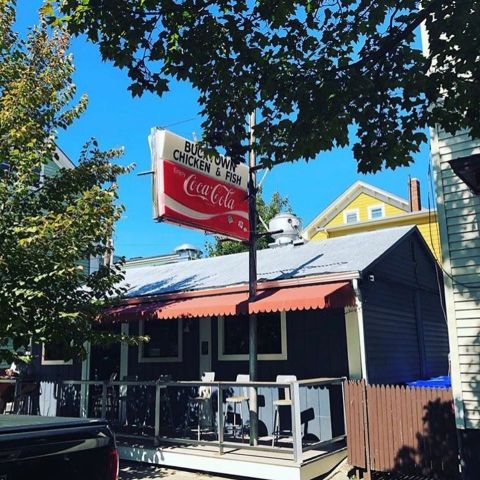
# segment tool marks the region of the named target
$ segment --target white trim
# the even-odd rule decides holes
[[[265,361],[282,361],[288,359],[287,342],[286,315],[285,310],[280,312],[281,342],[281,346],[282,350],[281,353],[271,354],[258,354],[257,356],[258,360]],[[218,361],[246,361],[250,358],[248,354],[224,354],[224,316],[219,316],[217,324],[218,340],[217,338],[218,354]]]
[[[362,358],[360,340],[359,324],[357,308],[345,307],[344,312],[347,346],[347,351],[349,374],[349,380],[362,380]]]
[[[202,317],[198,319],[198,328],[199,332],[198,336],[199,358],[199,379],[206,372],[212,371],[212,342],[211,327],[212,321],[211,317]],[[208,351],[207,355],[202,353],[202,343],[207,341]]]
[[[146,464],[153,464],[165,467],[180,468],[186,468],[201,472],[209,472],[222,475],[228,475],[238,478],[239,473],[247,478],[254,478],[264,480],[306,480],[325,475],[330,472],[346,458],[346,448],[341,448],[312,459],[303,463],[296,463],[291,459],[280,459],[272,454],[260,457],[253,452],[239,448],[235,453],[224,452],[221,456],[206,447],[190,448],[181,446],[157,448],[148,446],[134,447],[118,445],[118,451],[121,459]]]
[[[367,362],[366,353],[365,336],[362,293],[359,287],[359,283],[357,279],[352,280],[352,284],[355,294],[358,329],[361,363],[362,378],[368,383],[368,377]]]
[[[377,220],[385,217],[385,204],[375,204],[377,205],[372,205],[368,206],[368,218],[371,220]],[[381,209],[381,217],[373,218],[372,217],[372,211],[376,209]]]
[[[120,376],[120,380],[124,379],[128,374],[128,360],[129,346],[127,342],[122,342],[120,346],[120,370],[119,374]],[[121,334],[129,336],[129,323],[121,323]]]
[[[167,320],[157,320],[160,321],[176,321],[178,326],[178,355],[175,357],[143,357],[143,342],[139,343],[138,348],[138,363],[179,363],[183,361],[183,323],[181,318],[177,319]],[[145,320],[141,319],[139,322],[139,336],[144,336],[144,324]]]
[[[46,365],[44,366],[53,365],[58,365],[58,366],[62,365],[64,366],[69,365],[73,365],[73,361],[72,359],[68,361],[58,360],[46,360],[45,357],[45,345],[46,344],[42,343],[42,348],[41,365]]]
[[[353,209],[346,210],[343,212],[343,216],[344,224],[347,225],[352,225],[358,223],[360,220],[360,212],[358,208]],[[347,222],[347,216],[351,214],[355,214],[357,219],[355,222]]]

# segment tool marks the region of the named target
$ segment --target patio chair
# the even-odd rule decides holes
[[[244,386],[245,387],[241,387],[241,394],[239,395],[228,397],[225,399],[227,405],[225,409],[224,424],[226,425],[227,421],[227,417],[229,412],[228,410],[229,404],[232,408],[233,419],[232,426],[234,439],[237,430],[237,426],[236,422],[237,414],[236,410],[239,403],[240,407],[240,419],[241,425],[242,443],[244,440],[244,432],[245,418],[243,414],[243,408],[244,402],[247,406],[247,413],[248,411],[248,406],[249,398],[248,387]],[[236,378],[236,382],[239,383],[249,382],[251,377],[247,374],[238,374]]]
[[[287,385],[287,387],[282,387],[279,391],[283,391],[283,399],[279,398],[278,400],[273,400],[274,412],[274,418],[272,436],[272,446],[274,446],[276,440],[277,442],[281,435],[282,431],[280,423],[280,414],[279,407],[290,407],[291,410],[292,402],[290,393],[290,389]],[[297,380],[296,375],[279,375],[275,378],[277,383],[287,383],[292,382]],[[290,432],[291,435],[291,429]]]
[[[212,391],[212,387],[203,385],[198,388],[198,395],[189,400],[189,406],[192,404],[197,407],[198,416],[197,423],[197,438],[199,442],[201,440],[202,426],[202,420],[205,419],[210,418],[211,428],[213,428],[213,410],[211,401]],[[215,372],[204,372],[200,381],[210,383],[214,382],[215,376]],[[188,424],[190,424],[190,417],[191,409],[189,407]]]

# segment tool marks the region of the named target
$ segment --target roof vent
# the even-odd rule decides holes
[[[293,214],[289,213],[286,213],[277,215],[269,221],[269,231],[274,232],[279,232],[271,235],[275,242],[269,244],[269,247],[274,248],[292,244],[296,245],[304,243],[303,242],[300,237],[300,235],[302,228],[301,222],[299,218]]]
[[[197,259],[201,257],[203,252],[194,246],[194,245],[186,243],[175,248],[175,252],[178,256],[183,258],[187,258],[190,260]]]

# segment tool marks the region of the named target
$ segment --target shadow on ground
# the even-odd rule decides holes
[[[146,480],[155,479],[178,480],[227,480],[241,478],[237,476],[220,476],[213,474],[161,467],[143,463],[122,461],[120,465],[119,480]],[[250,480],[245,477],[240,477],[244,480]]]

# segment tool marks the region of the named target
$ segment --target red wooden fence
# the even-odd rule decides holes
[[[458,453],[452,394],[451,389],[418,388],[378,385],[367,385],[363,382],[349,381],[345,386],[348,461],[350,465],[368,471],[408,473],[438,474],[447,478],[455,478],[458,467],[457,461]]]

